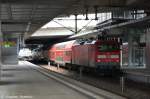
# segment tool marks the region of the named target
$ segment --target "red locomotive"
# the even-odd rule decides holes
[[[97,40],[92,40],[86,41],[83,43],[82,41],[82,44],[74,40],[75,41],[69,41],[61,43],[56,44],[51,47],[49,51],[49,55],[50,61],[52,61],[57,64],[61,64],[65,65],[67,63],[77,66],[82,66],[90,68],[93,68],[99,70],[103,70],[120,69],[120,41],[117,39],[113,38],[109,39],[111,38],[105,39],[104,38]]]

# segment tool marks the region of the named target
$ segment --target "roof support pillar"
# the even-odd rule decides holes
[[[128,44],[129,48],[128,51],[129,49],[129,55],[128,58],[129,56],[128,61],[128,65],[131,65],[132,67],[132,37],[133,39],[132,35],[129,35],[128,43],[129,45]]]
[[[1,55],[2,49],[2,44],[1,46],[2,42],[2,37],[1,24],[1,19],[0,21],[0,82],[1,80],[1,76],[2,64],[2,53]]]
[[[77,17],[79,15],[75,14],[75,33],[76,35],[78,31],[77,27],[78,29]]]

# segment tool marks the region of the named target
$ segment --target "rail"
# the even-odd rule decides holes
[[[127,75],[130,74],[132,75],[145,77],[147,79],[146,82],[149,83],[150,83],[150,74],[148,73],[135,72],[131,72],[127,71],[126,73]]]

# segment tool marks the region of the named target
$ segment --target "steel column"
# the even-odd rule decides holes
[[[79,77],[81,80],[82,77],[83,67],[81,67],[83,66],[79,67]]]
[[[2,64],[2,55],[1,54],[2,48],[1,43],[2,45],[1,41],[2,43],[2,38],[1,25],[1,19],[0,21],[0,44],[1,42],[0,47],[0,82],[1,80],[1,76]]]
[[[129,56],[128,61],[128,66],[131,66],[132,64],[132,42],[133,44],[132,39],[133,38],[132,35],[129,35],[128,41],[128,45],[129,49],[128,47],[129,53],[128,53],[129,55],[128,58]]]
[[[1,42],[0,47],[0,80],[1,82],[1,78],[2,74],[1,76],[2,63],[2,55],[1,54],[2,48],[1,43],[2,45],[1,41],[2,43],[2,37],[1,24],[1,3],[0,5],[0,44]]]
[[[77,34],[78,28],[77,30],[78,26],[77,23],[78,25],[77,20],[77,14],[75,14],[75,34]]]

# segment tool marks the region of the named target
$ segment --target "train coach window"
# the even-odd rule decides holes
[[[50,55],[53,56],[54,56],[54,52],[50,52]]]
[[[67,51],[64,53],[66,56],[70,56],[71,55],[71,51]]]

